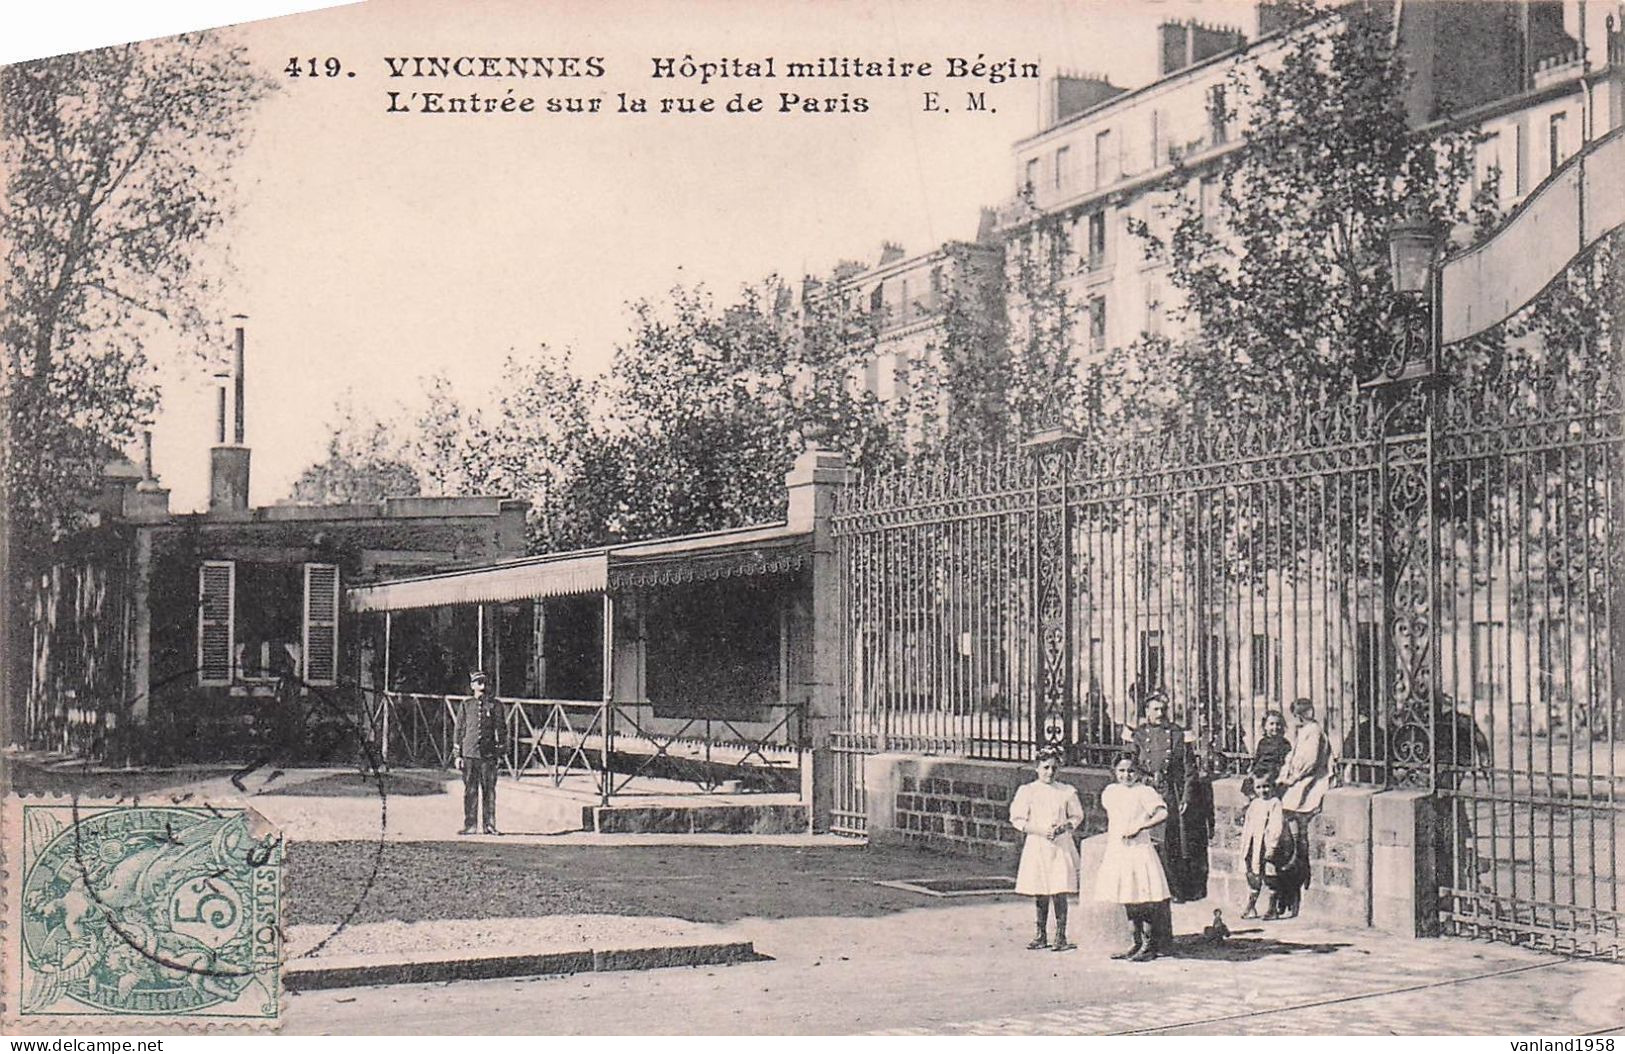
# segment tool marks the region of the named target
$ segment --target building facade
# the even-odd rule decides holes
[[[1175,338],[1191,335],[1193,322],[1178,323],[1179,293],[1170,282],[1167,268],[1130,229],[1138,223],[1165,234],[1158,207],[1171,202],[1170,179],[1184,177],[1180,193],[1204,216],[1221,208],[1217,165],[1238,149],[1249,114],[1230,83],[1236,71],[1279,63],[1294,33],[1274,4],[1256,9],[1257,36],[1250,39],[1240,28],[1171,21],[1159,29],[1160,77],[1145,86],[1124,91],[1097,77],[1058,76],[1043,128],[1012,147],[1016,194],[997,209],[997,235],[1005,247],[1005,289],[1013,333],[1033,323],[1032,260],[1061,259],[1059,289],[1071,317],[1071,353],[1084,368],[1144,335]],[[1469,195],[1495,179],[1501,208],[1509,211],[1586,143],[1619,126],[1621,118],[1621,15],[1562,0],[1522,0],[1393,4],[1391,14],[1396,44],[1410,74],[1405,105],[1417,129],[1471,128],[1481,135]]]
[[[241,760],[268,752],[287,762],[356,756],[355,744],[344,742],[354,709],[344,671],[357,644],[341,605],[346,586],[382,576],[522,555],[527,502],[493,497],[399,497],[365,504],[248,506],[250,451],[244,441],[239,353],[236,442],[227,444],[224,387],[216,446],[210,452],[210,503],[206,512],[174,515],[148,455],[143,469],[122,461],[110,466],[87,528],[61,540],[25,602],[32,633],[30,676],[20,724],[9,736],[31,747],[123,762]]]

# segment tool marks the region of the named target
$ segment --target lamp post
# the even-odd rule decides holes
[[[1382,681],[1387,704],[1389,783],[1437,786],[1436,688],[1440,671],[1440,617],[1437,495],[1439,487],[1436,442],[1438,411],[1437,383],[1442,376],[1439,331],[1440,273],[1436,263],[1440,242],[1436,225],[1414,214],[1389,230],[1389,245],[1394,291],[1387,321],[1388,348],[1374,375],[1360,385],[1376,399],[1380,423],[1379,502],[1375,511],[1382,555]]]

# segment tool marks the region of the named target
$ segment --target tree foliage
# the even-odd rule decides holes
[[[428,493],[509,494],[531,500],[529,545],[533,551],[556,551],[634,539],[712,530],[771,520],[784,514],[784,476],[807,443],[835,442],[861,466],[874,467],[900,455],[902,434],[894,413],[850,382],[873,352],[873,324],[833,295],[812,294],[799,305],[783,282],[771,278],[743,290],[735,302],[721,306],[706,290],[677,288],[665,299],[631,305],[631,331],[605,378],[583,381],[566,357],[547,352],[508,359],[495,392],[485,399],[464,400],[442,374],[426,379],[424,406],[386,441],[372,426],[341,419],[326,463],[306,472],[314,480],[336,463],[375,474],[399,459],[412,467]]]
[[[1383,351],[1391,287],[1386,234],[1397,221],[1420,212],[1445,231],[1470,218],[1461,204],[1471,173],[1473,135],[1463,130],[1417,132],[1406,112],[1404,63],[1394,48],[1389,9],[1376,4],[1349,3],[1329,14],[1301,4],[1304,23],[1288,37],[1281,55],[1236,63],[1227,79],[1223,121],[1244,117],[1241,146],[1210,171],[1176,170],[1156,223],[1131,227],[1152,252],[1167,257],[1169,280],[1184,300],[1173,312],[1190,330],[1190,339],[1144,343],[1132,353],[1145,363],[1144,384],[1163,386],[1165,395],[1137,393],[1142,403],[1228,417],[1321,391],[1346,390]],[[1199,179],[1214,182],[1219,208],[1204,207]]]
[[[5,470],[12,511],[25,531],[47,531],[69,517],[110,452],[128,443],[157,405],[144,354],[152,333],[160,328],[199,335],[210,277],[197,263],[199,246],[223,223],[231,208],[230,164],[241,147],[247,115],[270,86],[247,66],[242,53],[215,34],[190,34],[162,41],[128,45],[16,64],[0,69],[0,165],[8,174],[0,217],[0,239],[10,244],[9,268],[0,295],[0,324],[9,432]]]
[[[335,420],[330,424],[326,459],[305,469],[294,485],[291,496],[294,501],[311,504],[335,504],[375,502],[389,497],[417,495],[422,489],[417,471],[408,460],[390,426],[377,419],[364,420],[351,401],[347,398],[338,408]]]
[[[798,308],[788,287],[775,277],[744,289],[735,303],[720,307],[704,289],[674,289],[665,303],[635,303],[631,339],[619,349],[603,391],[606,413],[594,439],[599,448],[574,497],[591,509],[602,538],[670,535],[763,522],[783,515],[783,476],[808,443],[835,440],[857,466],[875,466],[898,454],[901,429],[875,397],[852,383],[874,351],[874,320],[847,305],[839,296],[813,293]]]

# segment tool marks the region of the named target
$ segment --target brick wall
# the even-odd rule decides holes
[[[1009,801],[1018,787],[1036,778],[1031,764],[981,761],[899,754],[881,754],[866,758],[865,775],[869,840],[875,844],[905,844],[963,856],[1014,863],[1023,837],[1009,822]],[[1101,789],[1111,780],[1107,770],[1063,769],[1057,780],[1077,788],[1086,815],[1081,836],[1103,832],[1106,821],[1098,803]]]

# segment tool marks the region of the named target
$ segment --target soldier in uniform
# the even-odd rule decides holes
[[[1168,806],[1169,820],[1152,833],[1164,866],[1173,901],[1178,902],[1202,898],[1206,892],[1206,837],[1196,838],[1187,818],[1196,789],[1196,766],[1186,729],[1169,718],[1167,697],[1160,692],[1152,692],[1145,699],[1142,720],[1132,733],[1131,740],[1147,783],[1157,790]],[[1191,817],[1192,822],[1199,822],[1201,817]]]
[[[470,674],[471,696],[459,705],[455,739],[464,786],[464,823],[461,835],[475,834],[477,821],[483,821],[483,833],[497,835],[495,794],[498,766],[506,747],[506,729],[501,705],[486,694],[487,682],[483,672],[475,671]]]

